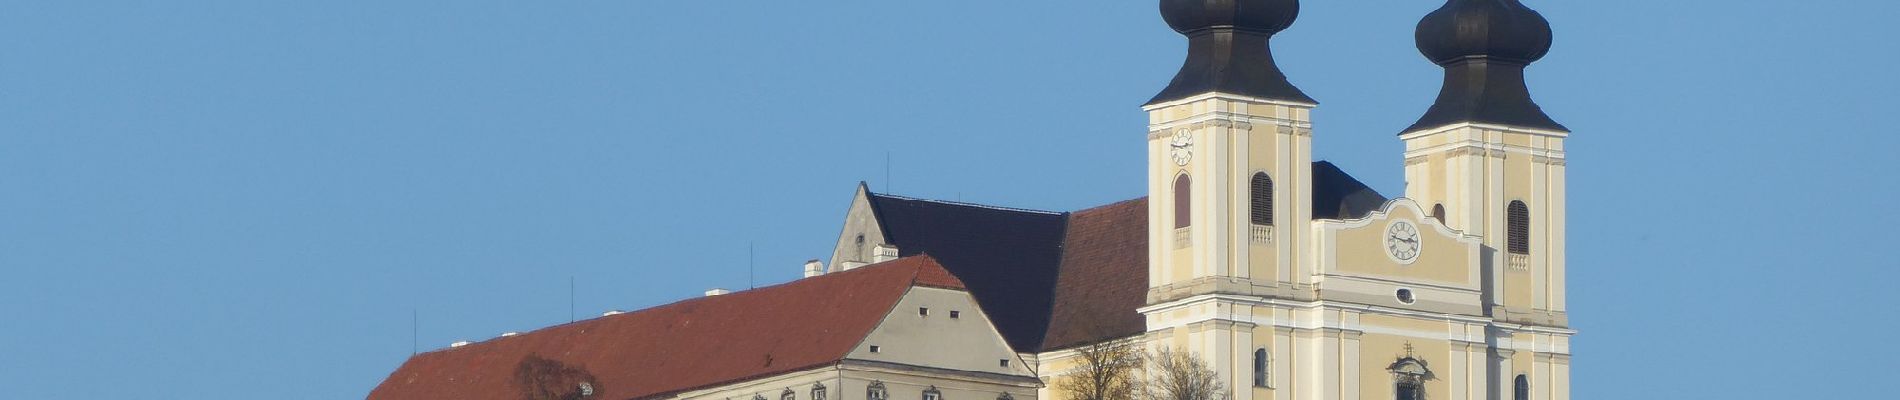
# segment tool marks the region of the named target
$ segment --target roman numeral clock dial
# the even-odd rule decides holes
[[[1177,131],[1173,136],[1170,142],[1170,154],[1173,161],[1179,166],[1186,166],[1192,157],[1192,151],[1193,139],[1190,132],[1185,129]]]
[[[1410,264],[1416,260],[1421,251],[1419,232],[1416,226],[1407,221],[1397,221],[1388,226],[1385,237],[1385,246],[1390,256],[1395,260],[1403,264]]]

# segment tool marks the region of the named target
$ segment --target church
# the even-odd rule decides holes
[[[1298,0],[1160,0],[1160,16],[1189,42],[1187,58],[1171,82],[1141,108],[1148,116],[1145,139],[1131,126],[1129,144],[1145,143],[1148,196],[1081,210],[1047,211],[907,197],[856,187],[830,259],[807,263],[804,278],[779,285],[706,296],[423,353],[411,357],[368,395],[371,400],[422,399],[811,400],[1075,400],[1050,384],[1077,369],[1080,348],[1107,342],[1193,353],[1216,374],[1223,400],[1453,399],[1569,400],[1570,337],[1565,301],[1565,140],[1570,132],[1533,103],[1523,75],[1553,44],[1549,21],[1517,0],[1449,0],[1416,25],[1417,50],[1445,70],[1441,93],[1415,124],[1395,134],[1403,144],[1404,193],[1380,194],[1329,162],[1312,160],[1312,113],[1318,104],[1280,72],[1270,50],[1270,38],[1294,24]]]

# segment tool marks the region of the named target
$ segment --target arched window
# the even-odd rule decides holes
[[[888,398],[887,392],[885,386],[880,382],[873,382],[867,389],[867,400],[887,400]]]
[[[1520,374],[1516,376],[1514,384],[1514,400],[1530,400],[1530,390],[1527,376],[1523,374]]]
[[[1253,355],[1253,386],[1262,388],[1269,387],[1268,383],[1270,363],[1269,362],[1269,355],[1266,349],[1260,348],[1255,351]]]
[[[1258,225],[1272,225],[1274,220],[1273,211],[1273,183],[1270,177],[1264,172],[1258,172],[1252,176],[1251,185],[1251,223]]]
[[[1177,177],[1174,182],[1174,227],[1178,229],[1190,226],[1191,216],[1191,180],[1188,175],[1182,174]]]
[[[1431,216],[1437,220],[1442,224],[1446,222],[1446,212],[1445,207],[1441,204],[1435,204],[1431,211]]]
[[[1507,206],[1507,250],[1513,254],[1530,254],[1530,217],[1528,208],[1523,202],[1514,200]]]
[[[1394,377],[1394,392],[1396,400],[1425,400],[1425,391],[1424,382],[1433,379],[1432,374],[1423,361],[1408,356],[1399,360],[1387,368]]]

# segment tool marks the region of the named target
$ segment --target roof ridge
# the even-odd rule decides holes
[[[928,199],[883,193],[869,192],[867,191],[870,195],[900,200],[914,201],[975,208],[1006,211],[1032,213],[1050,215],[1060,215],[1067,213],[1063,212],[990,205],[958,201]]]
[[[1127,203],[1142,201],[1146,201],[1149,197],[1144,195],[1139,197],[1117,201],[1109,203],[1074,211],[1071,213],[1079,213],[1104,209],[1123,205]]]

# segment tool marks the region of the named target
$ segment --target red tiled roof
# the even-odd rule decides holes
[[[423,399],[508,400],[527,398],[530,391],[569,393],[588,381],[596,399],[639,399],[834,364],[844,357],[879,324],[912,285],[963,290],[964,284],[927,256],[919,256],[732,294],[691,299],[644,310],[551,327],[533,332],[413,356],[368,395],[369,400]]]
[[[1139,334],[1145,330],[1145,319],[1137,310],[1146,302],[1148,245],[1147,230],[1147,202],[1145,197],[1120,202],[1073,213],[1069,220],[1049,325],[1040,351],[1055,350]]]

